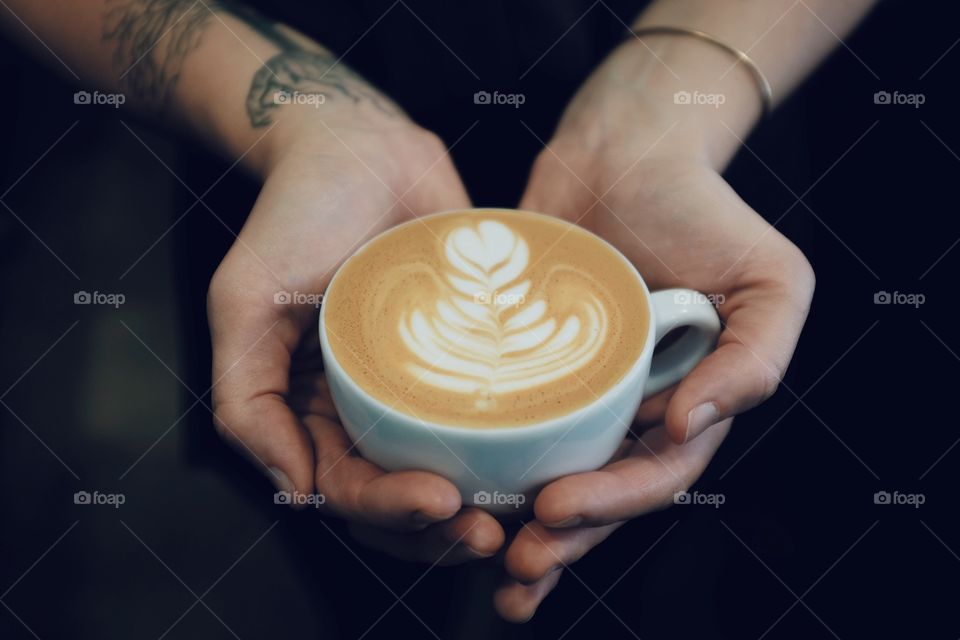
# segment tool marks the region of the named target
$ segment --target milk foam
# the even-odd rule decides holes
[[[397,329],[413,358],[405,364],[408,371],[424,384],[448,391],[475,395],[478,408],[489,404],[497,395],[527,390],[573,375],[596,356],[608,335],[608,312],[587,287],[567,291],[566,296],[578,308],[576,313],[561,314],[551,306],[542,289],[536,289],[526,273],[531,261],[528,243],[510,225],[494,220],[482,220],[475,224],[458,227],[448,234],[444,243],[445,263],[439,279],[447,284],[432,307],[412,308],[401,314]],[[574,266],[564,265],[564,269],[575,270]]]

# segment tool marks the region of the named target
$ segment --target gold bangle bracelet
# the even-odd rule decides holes
[[[646,35],[673,35],[691,37],[710,43],[731,55],[744,64],[754,79],[759,89],[764,115],[769,115],[773,107],[773,92],[769,82],[754,60],[746,53],[721,41],[708,33],[695,29],[671,26],[649,26],[636,29],[630,29],[630,33],[636,38],[641,39]]]

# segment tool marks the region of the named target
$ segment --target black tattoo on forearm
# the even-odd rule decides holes
[[[252,127],[262,127],[273,123],[273,113],[285,104],[280,95],[292,96],[299,93],[322,95],[324,99],[345,98],[355,103],[366,102],[386,114],[395,114],[398,108],[332,55],[294,36],[282,26],[266,19],[246,7],[223,0],[108,0],[102,40],[116,42],[115,65],[122,70],[121,83],[133,99],[147,106],[164,109],[178,82],[186,59],[200,45],[204,32],[217,19],[216,13],[228,13],[243,21],[280,50],[255,72],[246,99],[246,110]]]
[[[246,103],[247,111],[252,127],[262,127],[272,123],[272,112],[285,104],[277,97],[281,95],[291,96],[297,93],[321,95],[325,98],[344,97],[356,103],[366,101],[385,114],[396,114],[397,108],[374,90],[361,78],[345,65],[326,52],[308,49],[286,34],[281,26],[245,12],[245,20],[282,51],[268,60],[265,65],[254,74]]]
[[[179,79],[185,59],[199,46],[203,33],[215,16],[214,12],[224,8],[223,3],[216,0],[205,0],[201,3],[194,0],[108,0],[104,22],[103,41],[115,41],[114,61],[118,69],[122,69],[121,84],[139,103],[159,109],[164,107]]]

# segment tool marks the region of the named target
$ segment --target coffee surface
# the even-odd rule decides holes
[[[450,426],[481,428],[523,426],[567,414],[592,402],[623,378],[641,354],[649,328],[648,300],[632,268],[603,241],[580,228],[547,216],[522,212],[484,209],[423,217],[400,226],[371,241],[345,263],[325,295],[326,333],[336,360],[359,386],[389,407],[423,420]]]

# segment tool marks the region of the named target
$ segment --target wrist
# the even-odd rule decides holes
[[[357,147],[360,142],[379,139],[385,149],[394,140],[426,132],[400,111],[385,113],[362,103],[345,103],[334,105],[329,102],[318,107],[303,105],[285,105],[273,112],[270,125],[253,130],[263,138],[251,152],[258,167],[257,173],[264,178],[289,156],[307,154],[328,156],[365,157],[369,149]]]
[[[413,125],[399,107],[368,84],[328,51],[280,25],[265,23],[225,12],[221,20],[211,23],[188,67],[183,69],[174,99],[176,112],[189,128],[230,162],[239,164],[261,179],[265,179],[290,149],[311,145],[322,139],[337,145],[334,131],[353,129],[379,130]]]
[[[631,37],[611,53],[576,96],[561,121],[557,135],[576,135],[587,148],[620,149],[629,163],[640,157],[684,157],[722,171],[751,129],[761,113],[762,102],[753,77],[727,53],[711,44],[692,38],[658,35],[639,39]]]

